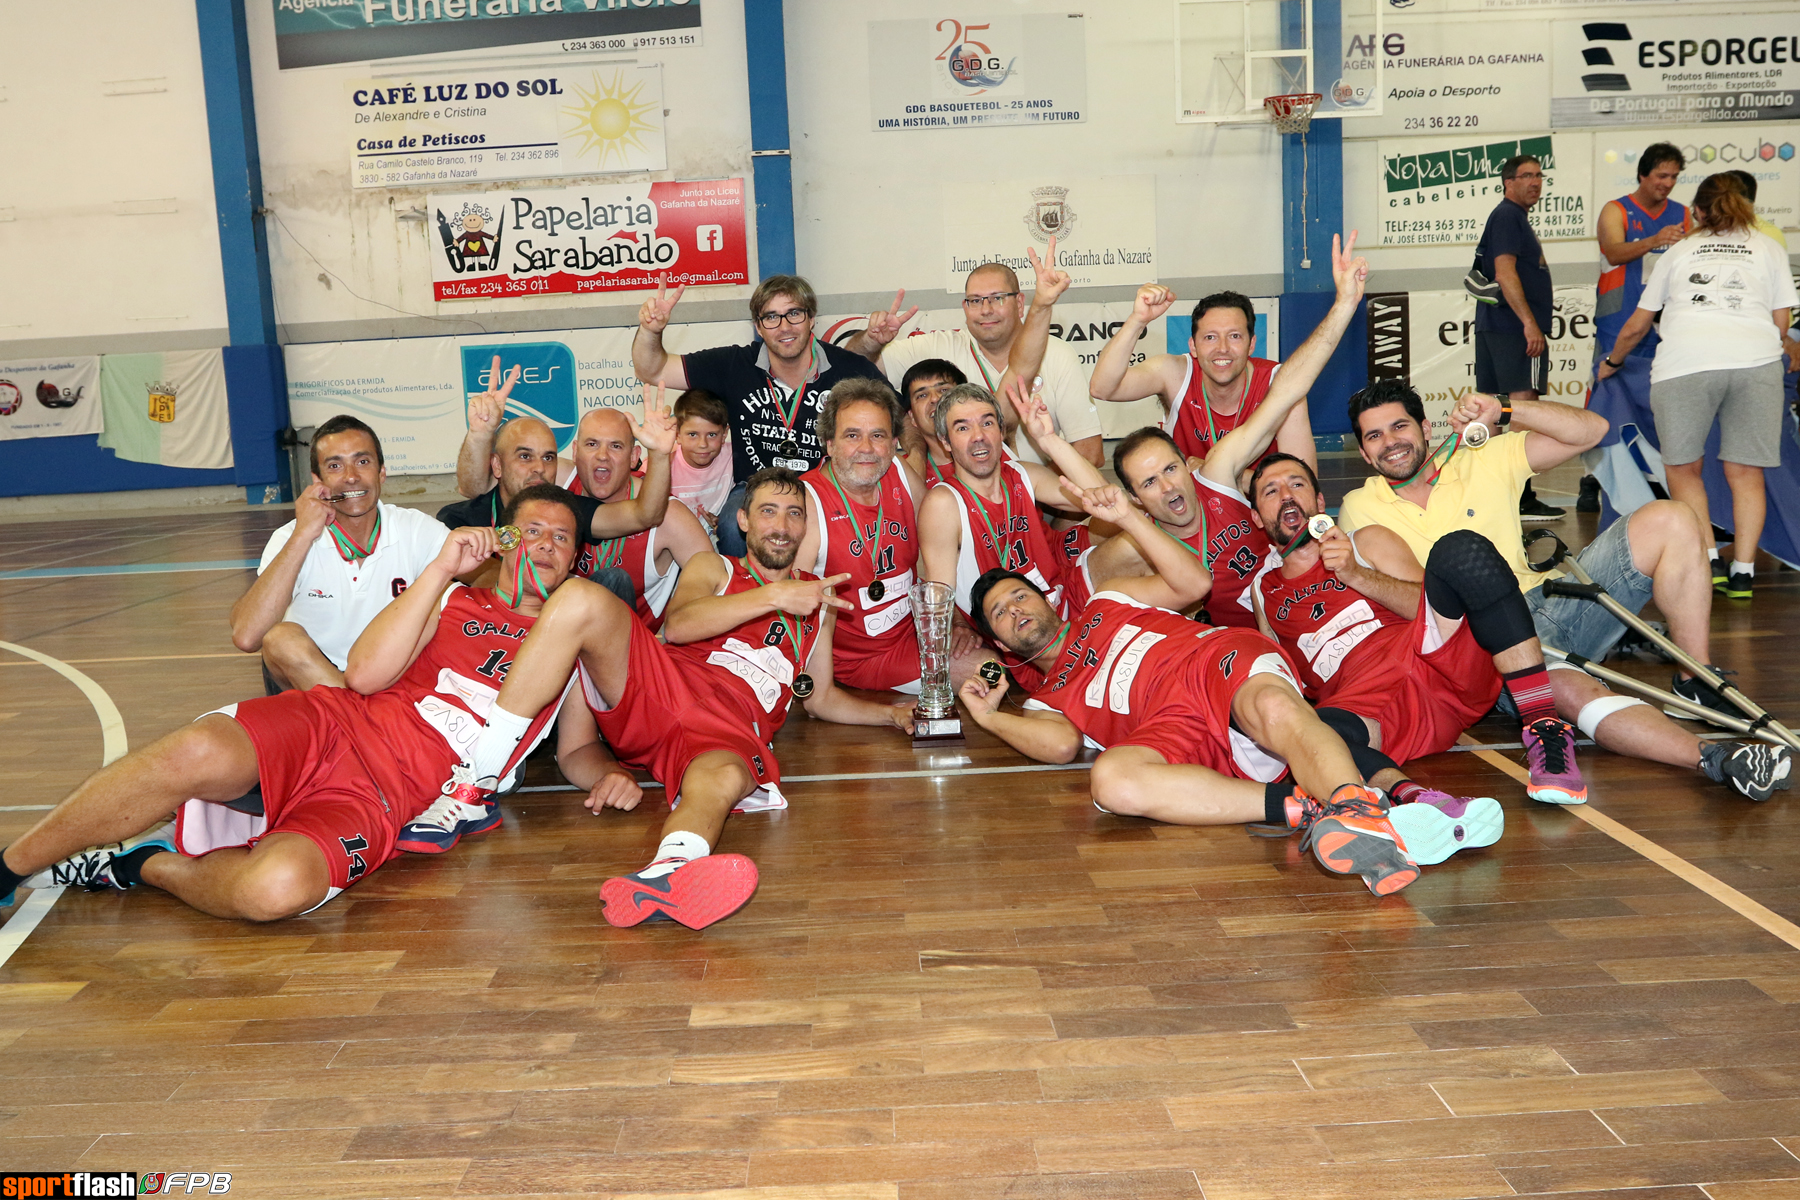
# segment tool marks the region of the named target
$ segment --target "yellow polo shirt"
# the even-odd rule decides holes
[[[1452,456],[1434,484],[1426,508],[1396,496],[1385,478],[1375,475],[1344,496],[1337,520],[1348,532],[1376,523],[1400,535],[1422,565],[1437,539],[1457,529],[1473,529],[1495,544],[1512,568],[1523,592],[1561,575],[1560,571],[1536,573],[1526,565],[1518,505],[1523,486],[1534,474],[1525,452],[1526,433],[1511,432],[1495,436],[1479,449],[1461,448]]]

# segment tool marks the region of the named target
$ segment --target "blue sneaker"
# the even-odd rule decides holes
[[[467,764],[457,764],[439,798],[403,828],[395,844],[402,851],[426,854],[440,854],[449,851],[464,837],[488,832],[502,824],[502,814],[493,796],[499,781],[493,777],[475,778]]]

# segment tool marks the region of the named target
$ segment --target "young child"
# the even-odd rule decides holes
[[[671,459],[671,495],[692,509],[716,544],[718,515],[733,486],[732,456],[729,451],[728,416],[724,402],[713,394],[696,388],[685,391],[676,401],[672,411],[678,425],[677,452]]]

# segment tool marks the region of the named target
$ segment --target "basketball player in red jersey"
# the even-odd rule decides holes
[[[1276,546],[1257,578],[1255,598],[1262,626],[1290,653],[1314,702],[1356,714],[1367,724],[1368,744],[1397,763],[1446,750],[1492,707],[1502,687],[1501,675],[1527,669],[1543,656],[1530,615],[1511,568],[1492,543],[1471,530],[1455,531],[1436,542],[1424,567],[1395,532],[1374,524],[1348,535],[1334,524],[1316,539],[1308,530],[1308,520],[1325,509],[1316,478],[1306,464],[1277,452],[1260,463],[1250,478],[1257,518]],[[1581,803],[1587,790],[1571,760],[1568,777],[1555,781],[1557,796],[1539,795],[1551,783],[1533,776],[1532,795],[1562,803]],[[1397,800],[1416,799],[1408,788],[1394,788]]]
[[[1101,749],[1090,780],[1095,802],[1103,811],[1200,826],[1267,820],[1282,831],[1300,827],[1321,864],[1337,873],[1359,875],[1376,895],[1393,894],[1418,876],[1418,867],[1388,816],[1387,797],[1365,784],[1350,748],[1306,704],[1290,667],[1276,645],[1260,632],[1199,625],[1176,613],[1205,594],[1211,579],[1196,557],[1157,528],[1114,487],[1080,493],[1088,514],[1113,522],[1138,541],[1155,573],[1107,581],[1072,621],[1062,617],[1033,583],[1013,571],[989,570],[977,582],[972,599],[984,631],[1033,666],[1042,681],[1017,715],[1000,709],[1006,690],[974,677],[959,692],[976,723],[1035,760],[1071,762],[1086,744]]]
[[[1089,383],[1095,400],[1124,402],[1157,396],[1165,409],[1163,424],[1185,456],[1204,459],[1214,443],[1246,420],[1263,403],[1282,364],[1251,356],[1255,340],[1255,312],[1249,299],[1235,292],[1221,292],[1202,298],[1193,309],[1188,354],[1149,354],[1143,363],[1131,365],[1141,336],[1149,325],[1166,314],[1177,300],[1172,290],[1154,282],[1138,289],[1131,315],[1099,353]],[[1276,439],[1278,448],[1316,465],[1316,450],[1304,398],[1284,422]],[[1352,231],[1342,253],[1347,257],[1354,247],[1356,234]]]
[[[756,890],[757,868],[745,855],[712,853],[732,807],[763,788],[779,800],[779,765],[770,745],[797,697],[812,717],[843,723],[911,729],[911,703],[895,706],[860,699],[834,685],[833,617],[852,606],[832,593],[848,576],[817,577],[792,567],[806,531],[805,492],[797,476],[783,468],[766,468],[751,476],[738,518],[749,552],[741,559],[697,555],[683,571],[659,642],[610,591],[577,580],[567,585],[524,643],[494,706],[488,727],[444,788],[470,804],[487,803],[501,766],[514,754],[524,714],[562,691],[575,667],[596,729],[622,764],[650,771],[674,804],[652,863],[634,874],[607,880],[601,890],[606,920],[619,927],[667,917],[698,929],[736,911]],[[632,809],[641,797],[637,786],[622,769],[609,768],[593,779],[570,779],[591,789],[588,807]]]
[[[1353,256],[1354,233],[1347,248],[1333,238],[1333,271],[1337,292],[1332,308],[1306,341],[1289,357],[1261,403],[1213,446],[1197,470],[1166,431],[1150,426],[1128,435],[1115,447],[1114,464],[1119,480],[1162,530],[1200,556],[1212,575],[1212,588],[1203,605],[1211,624],[1257,628],[1249,585],[1269,551],[1269,542],[1240,488],[1243,473],[1268,450],[1325,366],[1354,315],[1367,285],[1367,261]],[[1083,487],[1100,486],[1102,478],[1083,458],[1064,452],[1053,431],[1046,433],[1041,401],[1025,395],[1021,381],[1033,375],[1032,348],[1048,334],[1045,326],[1028,325],[1013,361],[1006,392],[1028,430],[1070,480]],[[1151,570],[1130,536],[1117,536],[1099,543],[1087,565],[1090,579],[1145,575]]]
[[[917,694],[920,662],[910,598],[920,546],[916,507],[925,487],[904,459],[898,457],[901,408],[897,395],[880,380],[856,378],[840,381],[827,396],[817,420],[817,436],[826,449],[826,463],[800,477],[806,491],[807,529],[796,561],[816,575],[848,576],[838,595],[851,605],[836,618],[833,636],[834,673],[837,683],[867,689],[890,689]],[[990,655],[970,636],[952,657],[952,686],[957,686]]]
[[[611,565],[623,569],[632,582],[638,615],[653,632],[661,628],[664,612],[682,567],[696,554],[712,552],[712,544],[698,518],[683,504],[668,504],[659,524],[630,535],[586,542],[577,560],[575,573],[584,577]],[[614,409],[595,409],[582,416],[574,446],[576,470],[569,489],[612,506],[636,501],[646,481],[631,470],[637,442],[626,414]]]
[[[246,701],[206,716],[98,771],[0,856],[0,893],[9,896],[17,885],[82,884],[94,890],[148,883],[211,915],[264,922],[314,909],[396,856],[403,826],[434,798],[437,783],[462,756],[481,728],[522,639],[568,575],[580,538],[578,511],[564,490],[542,483],[519,491],[501,520],[522,530],[522,544],[500,555],[500,588],[471,588],[455,581],[499,552],[494,528],[465,527],[452,531],[438,555],[403,594],[374,618],[349,652],[345,688],[319,688]],[[542,737],[561,689],[524,717],[516,749],[497,769],[503,773]],[[121,845],[180,810],[175,835]],[[259,787],[254,813],[238,807]],[[38,877],[30,874],[91,845]]]

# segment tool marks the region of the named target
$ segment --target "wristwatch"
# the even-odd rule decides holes
[[[1509,428],[1513,414],[1510,399],[1506,397],[1496,397],[1500,402],[1500,415],[1496,424],[1503,429]]]
[[[1615,370],[1622,369],[1622,364],[1613,362],[1609,355],[1604,358],[1604,363]]]

